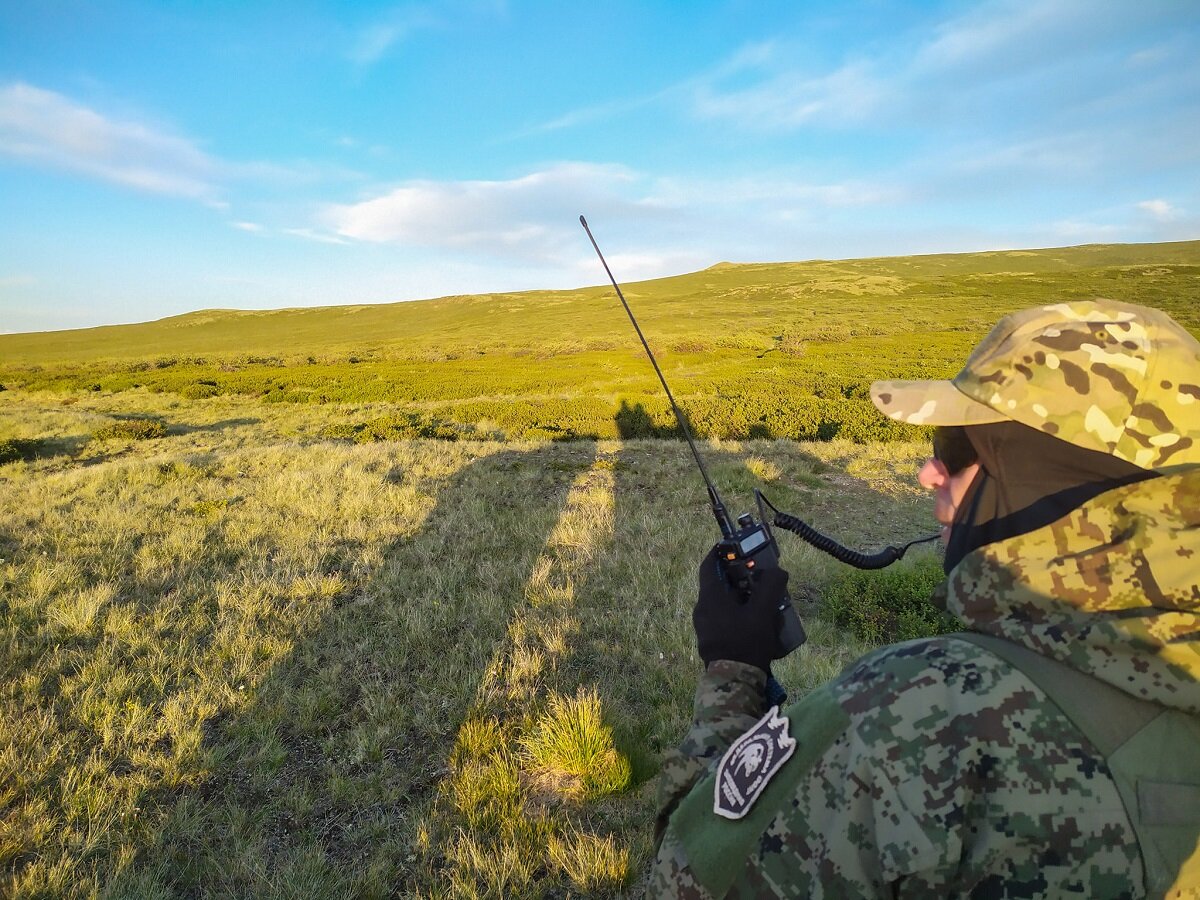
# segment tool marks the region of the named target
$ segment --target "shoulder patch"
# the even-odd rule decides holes
[[[757,724],[734,742],[725,753],[718,766],[715,780],[713,813],[728,819],[740,819],[746,815],[771,780],[796,749],[796,741],[787,733],[791,720],[779,716],[779,706],[773,706]]]

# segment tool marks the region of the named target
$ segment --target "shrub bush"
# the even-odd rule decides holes
[[[934,606],[930,599],[931,593],[944,577],[940,557],[930,554],[924,554],[909,562],[901,562],[885,569],[873,571],[846,569],[829,584],[822,597],[822,615],[840,627],[847,628],[858,638],[873,643],[888,643],[955,632],[962,628],[957,619]]]
[[[44,447],[43,441],[35,439],[0,439],[0,465],[21,460],[29,460],[37,457]]]
[[[161,420],[151,419],[122,419],[95,431],[92,436],[94,440],[143,440],[157,438],[165,436],[167,432],[165,424]]]
[[[214,382],[206,381],[200,381],[185,387],[180,391],[180,395],[185,398],[194,400],[211,398],[220,394],[220,389]]]

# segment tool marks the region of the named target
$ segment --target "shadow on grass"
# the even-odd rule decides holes
[[[103,883],[105,897],[304,896],[412,896],[442,885],[452,866],[437,844],[470,824],[435,816],[439,787],[447,778],[458,729],[474,714],[491,715],[484,673],[513,643],[512,627],[530,607],[530,585],[566,512],[573,481],[596,466],[598,445],[574,441],[479,458],[447,479],[421,531],[388,547],[382,566],[334,603],[313,631],[296,636],[292,652],[271,670],[243,710],[209,722],[196,762],[197,784],[142,797],[144,836],[133,859]],[[654,782],[662,755],[684,732],[699,664],[692,646],[690,610],[694,598],[695,566],[718,536],[699,475],[684,443],[669,452],[658,441],[627,445],[612,455],[612,533],[569,573],[571,637],[558,660],[538,676],[536,698],[595,690],[618,749],[632,764],[632,784],[626,791],[567,809],[574,828],[625,847],[636,879],[650,853]],[[732,513],[745,507],[755,481],[746,464],[751,450],[710,452],[707,460]],[[899,510],[894,501],[863,486],[855,501],[878,520]],[[534,885],[536,895],[574,890],[562,874],[541,871]],[[783,450],[805,474],[824,467],[799,447]],[[535,704],[497,713],[517,717],[538,713]]]
[[[0,465],[18,461],[32,462],[63,457],[74,457],[85,447],[90,439],[90,434],[33,439],[0,439]]]
[[[477,460],[449,478],[421,532],[386,549],[384,565],[348,595],[337,598],[315,632],[297,636],[293,652],[268,674],[245,710],[209,723],[196,766],[208,773],[198,785],[143,798],[144,819],[160,823],[148,832],[134,862],[105,885],[105,896],[386,896],[411,883],[415,832],[445,770],[455,735],[479,686],[484,662],[504,638],[514,605],[522,602],[526,581],[575,476],[594,461],[594,445],[579,443],[527,451],[504,451]]]
[[[642,403],[631,405],[623,399],[614,418],[618,433],[622,440],[649,438],[683,440],[683,433],[675,422],[668,425],[658,425]]]
[[[258,418],[248,417],[239,417],[201,425],[194,425],[174,424],[168,427],[168,434],[175,435],[209,432],[216,432],[234,428],[261,424],[263,420]]]

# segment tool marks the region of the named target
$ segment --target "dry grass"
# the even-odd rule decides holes
[[[153,394],[50,396],[0,393],[0,436],[42,441],[46,454],[0,465],[0,893],[13,897],[334,896],[619,896],[635,892],[646,861],[657,761],[685,729],[697,670],[689,624],[696,563],[715,535],[701,485],[685,447],[671,442],[520,444],[413,442],[355,445],[318,440],[320,429],[342,417],[386,414],[387,409],[267,405],[219,397],[188,404]],[[705,451],[728,504],[741,510],[758,484],[779,504],[863,545],[928,528],[922,499],[902,485],[923,448],[728,441]],[[778,668],[796,695],[826,678],[864,648],[810,614],[810,644]],[[784,555],[801,608],[810,613],[834,566],[784,536]],[[99,445],[86,437],[121,416],[160,419],[167,433],[147,440]]]

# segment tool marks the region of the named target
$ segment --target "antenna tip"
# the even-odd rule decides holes
[[[587,227],[587,225],[585,217],[581,214],[579,217],[580,223],[585,227]]]

